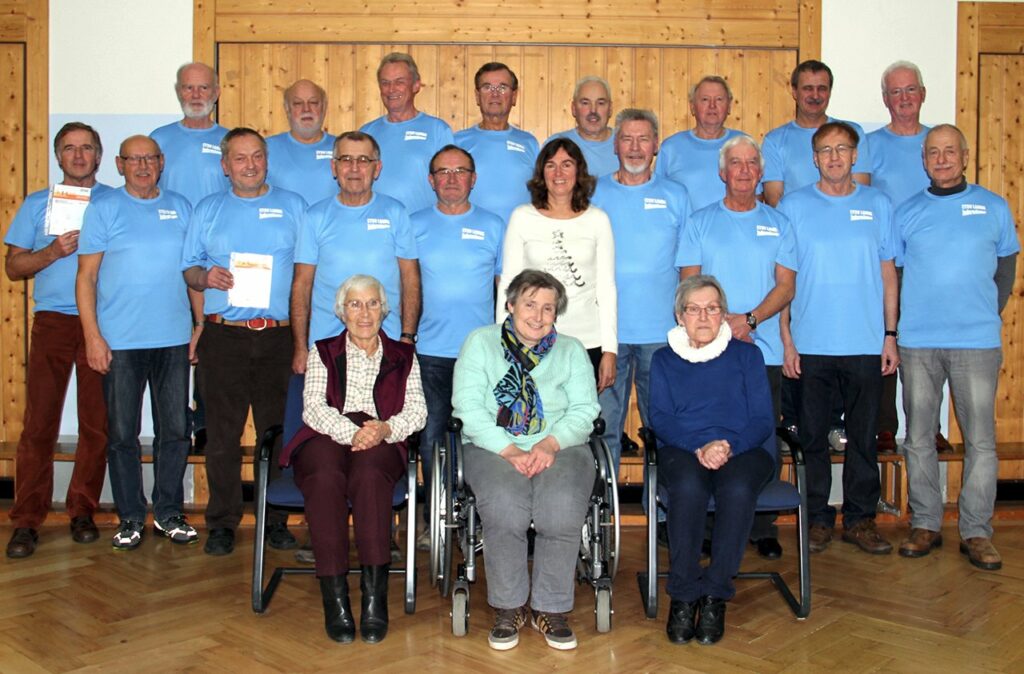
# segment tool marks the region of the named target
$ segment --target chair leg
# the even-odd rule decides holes
[[[416,606],[416,558],[417,484],[416,480],[417,474],[418,452],[410,450],[407,471],[407,491],[408,497],[405,568],[405,591],[404,608],[406,614],[414,614]]]
[[[263,582],[265,566],[265,530],[266,508],[266,496],[269,460],[263,459],[260,462],[256,486],[254,551],[251,596],[252,608],[255,613],[263,613],[266,609],[272,590],[268,594],[264,594]]]

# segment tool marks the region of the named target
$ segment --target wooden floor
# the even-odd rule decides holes
[[[663,635],[668,601],[662,601],[656,622],[643,618],[635,577],[642,564],[642,528],[624,529],[622,561],[615,586],[613,631],[602,636],[594,631],[592,591],[579,587],[573,622],[581,647],[565,654],[548,648],[537,633],[527,630],[515,650],[498,654],[487,647],[486,638],[492,619],[482,582],[473,588],[469,636],[451,637],[448,605],[426,581],[426,555],[420,554],[418,606],[414,616],[402,613],[400,579],[391,578],[391,634],[379,645],[333,643],[324,636],[317,583],[311,576],[286,578],[265,615],[253,615],[249,602],[252,529],[241,529],[235,554],[225,558],[208,558],[199,546],[180,547],[147,533],[140,550],[114,554],[105,537],[91,546],[71,543],[65,526],[47,526],[33,558],[0,562],[0,671],[5,672],[276,672],[336,671],[357,672],[531,672],[557,670],[577,672],[1024,672],[1024,524],[999,523],[996,541],[1005,558],[1002,572],[976,571],[957,550],[956,527],[945,528],[946,546],[925,559],[911,560],[896,556],[872,557],[840,542],[813,558],[813,609],[809,619],[798,623],[766,581],[742,581],[727,614],[727,636],[716,646],[672,646]],[[794,578],[794,528],[784,527],[781,535],[787,554],[778,562],[761,561],[751,549],[745,568],[784,569]],[[270,559],[293,565],[290,553],[272,551]],[[885,527],[882,532],[896,542],[905,529]],[[12,530],[5,524],[0,534],[5,543]]]

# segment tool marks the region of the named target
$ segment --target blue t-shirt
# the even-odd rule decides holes
[[[611,222],[615,249],[615,273],[618,314],[617,319],[619,344],[656,344],[665,342],[667,332],[676,324],[673,314],[674,294],[679,278],[676,260],[691,209],[686,188],[676,182],[654,175],[647,183],[635,186],[622,185],[611,176],[606,176],[598,181],[592,203],[606,212]]]
[[[770,131],[765,137],[762,148],[765,165],[762,182],[779,181],[784,182],[784,193],[789,193],[818,181],[820,174],[813,161],[812,138],[818,128],[803,128],[792,121]],[[857,123],[845,121],[858,132],[860,140],[858,145],[857,160],[853,167],[853,173],[870,173],[872,168],[872,159],[870,145],[862,128]],[[829,122],[844,121],[828,117]]]
[[[924,127],[917,135],[907,136],[895,134],[886,127],[882,127],[868,134],[868,142],[872,159],[871,178],[871,185],[883,191],[890,199],[896,208],[910,197],[929,186],[930,180],[925,170],[922,155],[923,143],[930,127]]]
[[[725,129],[725,135],[717,139],[700,139],[691,130],[681,131],[669,137],[662,143],[655,166],[655,173],[685,185],[690,195],[692,208],[696,211],[725,197],[725,185],[719,174],[719,151],[726,141],[743,133],[732,129]]]
[[[267,182],[271,185],[299,194],[307,204],[312,204],[337,194],[339,189],[331,170],[331,165],[335,136],[325,133],[323,138],[316,143],[306,144],[299,142],[288,131],[267,138],[268,160],[268,173]]]
[[[759,203],[751,211],[732,211],[719,202],[693,213],[678,257],[679,267],[700,265],[702,274],[715,275],[725,291],[731,313],[744,314],[756,308],[776,285],[775,270],[777,264],[793,270],[797,268],[795,236],[786,217],[773,208]],[[766,364],[777,366],[784,362],[778,314],[760,322],[752,335],[754,342],[761,350]]]
[[[33,294],[34,312],[49,311],[70,315],[78,315],[75,291],[77,268],[77,254],[72,254],[56,260],[34,275]],[[35,252],[49,246],[57,237],[45,234],[45,218],[50,189],[43,189],[28,195],[16,214],[4,239],[5,244],[22,248]],[[94,199],[112,189],[106,185],[98,183],[92,187],[90,198]]]
[[[514,127],[501,131],[482,130],[477,125],[455,133],[455,143],[472,154],[476,165],[477,179],[473,192],[473,203],[498,215],[506,224],[512,212],[518,205],[530,203],[531,199],[526,184],[532,177],[539,146],[533,135]]]
[[[899,332],[899,346],[914,348],[946,348],[967,349],[996,348],[1001,346],[1001,321],[998,309],[998,293],[994,278],[998,259],[1020,251],[1011,211],[1003,198],[977,185],[969,185],[964,192],[942,197],[923,191],[912,197],[896,210],[895,220],[903,270]]]
[[[430,356],[456,358],[466,337],[474,329],[494,322],[495,276],[500,274],[501,248],[505,223],[494,214],[473,205],[466,214],[448,215],[440,212],[435,205],[411,215],[411,221],[416,240],[422,283],[422,314],[419,325],[417,352]]]
[[[603,141],[594,141],[585,139],[579,134],[578,129],[574,128],[554,134],[545,141],[544,145],[557,138],[568,138],[579,146],[584,156],[589,174],[599,178],[614,172],[619,168],[618,158],[615,152],[615,141],[614,134],[610,135],[608,139]]]
[[[388,196],[374,193],[367,204],[356,207],[345,206],[335,197],[321,201],[307,209],[299,233],[294,262],[316,266],[312,295],[309,340],[310,347],[316,341],[341,334],[344,326],[334,312],[335,294],[343,282],[354,274],[372,275],[383,284],[390,310],[383,323],[386,334],[394,340],[401,336],[400,304],[401,284],[398,258],[414,259],[418,258],[415,240],[406,210],[400,202]]]
[[[185,282],[180,267],[185,236],[192,208],[183,195],[161,189],[158,198],[142,199],[131,196],[124,187],[108,191],[94,199],[86,210],[79,246],[79,255],[104,253],[98,274],[96,308],[100,332],[112,350],[159,348],[188,344],[191,334],[192,320]]]
[[[165,158],[165,165],[159,183],[160,188],[176,192],[186,197],[193,206],[210,194],[228,189],[230,184],[221,165],[221,155],[220,142],[228,130],[216,124],[207,129],[194,129],[186,127],[179,121],[155,129],[149,136],[158,143]]]
[[[443,147],[455,141],[449,124],[438,118],[419,112],[412,119],[402,122],[389,122],[385,115],[362,126],[360,131],[370,134],[381,147],[382,171],[374,186],[375,192],[393,197],[405,205],[408,212],[412,213],[432,205],[436,198],[428,182],[429,164],[434,154]]]
[[[257,318],[284,320],[289,317],[289,300],[294,267],[294,252],[297,234],[306,206],[301,195],[271,186],[266,194],[253,198],[242,198],[230,190],[207,197],[194,209],[187,233],[181,264],[182,271],[197,266],[207,269],[216,266],[231,270],[231,253],[249,253],[273,256],[269,308],[236,307],[229,305],[229,292],[211,288],[204,291],[204,311],[208,314],[221,314],[225,319],[235,321]]]
[[[896,254],[891,202],[880,190],[857,184],[850,195],[839,197],[826,196],[813,184],[783,196],[778,209],[790,220],[796,238],[797,254],[797,272],[796,293],[791,305],[791,330],[797,351],[802,354],[829,355],[864,355],[881,353],[884,335],[883,290],[880,261],[893,260]]]

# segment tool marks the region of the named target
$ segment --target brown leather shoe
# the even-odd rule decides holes
[[[73,517],[70,523],[70,528],[72,539],[77,543],[91,543],[98,539],[99,535],[98,529],[90,515]]]
[[[810,526],[809,533],[809,549],[811,553],[818,553],[827,549],[832,539],[833,533],[833,528],[819,522]]]
[[[909,537],[900,544],[899,550],[899,554],[905,557],[916,558],[928,555],[933,548],[941,547],[942,543],[942,537],[941,532],[935,532],[921,528],[913,528],[910,533]]]
[[[38,540],[38,534],[35,529],[24,527],[19,527],[15,529],[6,549],[6,555],[10,558],[25,558],[30,556],[34,553]]]
[[[870,554],[889,554],[892,550],[892,545],[878,533],[875,521],[871,518],[864,518],[854,524],[852,528],[844,528],[841,539],[858,546],[861,550]]]
[[[971,564],[983,570],[999,570],[1002,565],[1002,560],[1000,554],[992,544],[991,539],[983,537],[975,537],[960,541],[960,552],[968,556]]]
[[[954,453],[954,448],[952,445],[941,433],[937,433],[935,437],[936,445],[936,450],[940,453]]]
[[[881,454],[892,454],[896,452],[897,448],[896,438],[894,433],[890,431],[880,431],[877,436],[877,451]]]

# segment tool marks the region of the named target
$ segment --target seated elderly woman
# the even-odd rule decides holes
[[[534,627],[544,635],[549,646],[561,650],[575,649],[577,642],[565,615],[573,608],[575,570],[582,525],[595,478],[594,458],[586,442],[599,411],[593,368],[582,343],[555,330],[555,319],[565,311],[567,303],[564,286],[548,273],[527,268],[512,279],[506,291],[507,318],[503,322],[475,330],[466,339],[455,365],[453,411],[463,422],[465,478],[475,494],[483,525],[488,602],[497,613],[488,641],[495,650],[513,649],[528,618],[528,599]],[[536,532],[531,583],[529,572],[527,532],[532,521]]]
[[[676,290],[675,313],[679,325],[668,332],[668,345],[655,353],[651,364],[650,397],[650,423],[660,442],[659,485],[667,494],[670,570],[667,591],[672,599],[667,626],[668,638],[674,643],[686,643],[695,636],[704,644],[716,643],[724,633],[725,602],[734,596],[733,578],[738,571],[750,531],[758,494],[774,475],[775,452],[773,407],[765,366],[760,350],[754,344],[732,339],[730,326],[723,320],[728,310],[726,296],[714,276],[696,275],[683,280]],[[702,569],[700,559],[709,496],[716,498],[710,565]]]
[[[343,644],[354,640],[355,624],[348,596],[349,545],[348,514],[350,505],[361,568],[361,639],[373,643],[384,639],[388,629],[387,588],[390,554],[390,519],[395,483],[404,475],[407,457],[406,439],[425,424],[426,410],[419,369],[413,346],[390,339],[380,328],[388,309],[384,288],[376,278],[356,274],[345,281],[336,293],[335,312],[345,325],[345,330],[338,336],[317,341],[309,354],[303,394],[303,426],[282,453],[281,464],[294,466],[295,481],[303,495],[323,601],[327,635]]]

